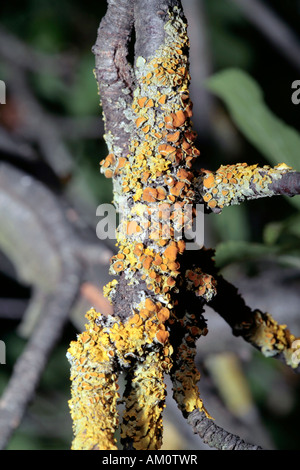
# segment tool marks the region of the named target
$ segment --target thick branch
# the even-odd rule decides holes
[[[207,332],[204,324],[196,320],[196,303],[181,302],[180,296],[189,290],[201,306],[216,294],[216,283],[210,270],[206,271],[202,263],[198,266],[189,266],[185,240],[175,238],[175,232],[193,223],[193,214],[182,220],[174,214],[167,216],[169,203],[195,205],[194,177],[192,165],[199,152],[194,143],[196,137],[191,127],[192,106],[188,91],[189,82],[188,57],[189,42],[180,1],[135,1],[136,36],[135,87],[131,103],[132,87],[130,69],[126,60],[127,44],[132,22],[132,2],[109,0],[107,13],[99,28],[97,43],[94,49],[96,56],[96,75],[103,100],[103,109],[106,122],[106,138],[110,153],[102,163],[102,170],[105,176],[114,178],[115,194],[128,210],[117,232],[119,251],[111,260],[110,272],[119,277],[105,286],[104,292],[114,306],[114,316],[107,318],[94,310],[89,311],[87,328],[69,348],[69,358],[72,364],[72,379],[73,383],[71,407],[75,424],[75,448],[81,449],[96,448],[115,448],[115,442],[111,439],[118,423],[115,404],[117,399],[114,372],[130,369],[130,381],[124,395],[126,406],[121,438],[128,448],[141,449],[159,449],[161,437],[160,422],[162,405],[164,401],[164,386],[160,387],[162,373],[171,373],[173,379],[174,395],[184,415],[188,416],[197,433],[211,445],[221,449],[259,449],[245,443],[203,418],[199,410],[201,406],[197,385],[199,374],[194,366],[195,340]],[[260,190],[254,177],[263,183],[263,190],[270,192],[269,185],[291,169],[285,166],[273,170],[250,168],[250,177],[241,164],[241,175],[229,178],[232,185],[236,185],[242,197],[247,196],[244,186],[257,195]],[[83,371],[78,367],[83,352],[91,358],[90,364]],[[159,230],[161,225],[166,231],[169,227],[160,220],[172,220],[172,232],[165,238]],[[209,185],[204,175],[199,180],[204,201]],[[95,409],[95,420],[89,421],[91,403],[99,403],[100,413]],[[94,360],[100,364],[101,381],[95,382]],[[283,333],[273,348],[289,340]],[[166,203],[159,214],[154,211],[161,200]],[[103,397],[103,385],[110,391]],[[151,223],[147,217],[153,208]],[[253,333],[258,331],[252,321]],[[210,258],[212,253],[201,254]],[[103,426],[103,416],[108,424]],[[85,441],[92,435],[92,442]],[[105,443],[105,429],[108,439]]]
[[[135,14],[135,28],[136,32],[135,55],[136,60],[140,56],[146,59],[154,55],[157,49],[164,43],[165,37],[165,32],[164,28],[165,24],[168,19],[168,10],[176,6],[180,7],[182,13],[182,9],[180,0],[156,0],[145,2],[142,0],[135,0],[135,4],[134,8]]]
[[[125,117],[124,113],[124,109],[129,108],[132,100],[133,82],[131,67],[127,60],[128,50],[127,46],[130,38],[133,22],[133,0],[108,0],[108,7],[107,12],[100,24],[98,31],[96,44],[93,48],[96,64],[95,73],[100,95],[105,122],[106,138],[110,153],[114,153],[119,157],[126,157],[128,150],[128,145],[130,134],[131,125],[130,120]]]

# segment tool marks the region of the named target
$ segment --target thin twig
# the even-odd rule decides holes
[[[26,309],[28,302],[28,300],[24,299],[2,298],[0,298],[0,318],[3,319],[16,320],[20,320],[22,317]]]
[[[22,139],[17,137],[9,132],[7,130],[0,126],[0,149],[1,153],[3,153],[27,160],[32,161],[36,160],[36,154],[32,147],[28,143]]]
[[[49,115],[57,129],[63,139],[71,140],[92,139],[99,139],[103,135],[104,127],[102,121],[97,118],[99,117],[90,116],[80,117],[58,116],[53,115]]]
[[[80,283],[80,269],[73,260],[62,274],[62,278],[57,288],[55,295],[49,296],[46,306],[43,318],[32,335],[24,351],[18,360],[14,368],[13,373],[0,401],[0,450],[5,448],[12,434],[19,425],[37,386],[41,375],[45,368],[49,356],[52,350],[60,336],[64,325],[68,317],[77,295]]]
[[[272,168],[269,166],[260,167],[257,165],[248,165],[245,163],[233,165],[221,166],[216,172],[204,171],[200,173],[197,184],[199,192],[207,206],[207,208],[216,213],[220,213],[224,207],[239,204],[245,201],[266,197],[271,197],[281,195],[292,197],[300,194],[300,172],[295,171],[290,167],[284,164],[280,164]]]
[[[57,175],[61,178],[65,178],[70,175],[73,169],[73,159],[58,130],[51,117],[44,110],[28,85],[26,76],[23,70],[12,62],[7,62],[7,69],[9,77],[8,79],[9,87],[18,104],[18,111],[20,115],[20,124],[15,132],[26,139],[37,143],[42,156]]]
[[[231,326],[234,336],[240,336],[261,352],[268,357],[273,357],[288,363],[290,366],[289,358],[292,353],[291,349],[294,338],[286,328],[279,325],[273,320],[269,314],[260,312],[259,310],[253,310],[247,306],[235,286],[225,280],[222,276],[217,276],[217,282],[218,288],[217,295],[207,304],[211,307]],[[292,369],[296,372],[300,372],[300,366]]]
[[[300,46],[298,38],[292,31],[276,13],[264,3],[258,0],[231,0],[231,2],[237,5],[243,12],[249,21],[255,25],[263,35],[267,37],[274,46],[280,50],[284,57],[288,59],[294,67],[295,66],[300,71]]]
[[[17,66],[35,73],[48,73],[63,78],[70,77],[74,70],[75,61],[75,57],[68,53],[56,54],[51,55],[34,49],[2,27],[0,27],[0,55],[6,60],[14,62]]]
[[[8,258],[13,261],[22,282],[32,285],[39,295],[43,297],[43,307],[37,324],[23,353],[18,360],[10,380],[0,402],[0,447],[4,448],[13,432],[18,426],[33,395],[52,349],[61,335],[62,329],[80,292],[81,279],[85,268],[92,264],[106,263],[110,253],[100,240],[98,244],[84,240],[80,248],[80,238],[66,217],[63,203],[38,181],[22,172],[2,163],[0,167],[0,213],[3,224],[0,236],[0,246]],[[81,252],[86,247],[88,255],[84,256]]]

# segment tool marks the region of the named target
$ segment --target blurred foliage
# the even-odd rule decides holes
[[[251,43],[246,37],[245,32],[249,27],[247,21],[240,10],[235,5],[230,2],[226,1],[221,2],[217,0],[206,0],[205,5],[209,23],[209,35],[214,58],[214,63],[216,67],[221,69],[233,66],[249,69],[253,65],[255,53]]]
[[[238,69],[228,69],[215,75],[208,80],[208,88],[224,101],[236,126],[251,143],[269,162],[273,166],[277,165],[283,162],[299,171],[299,160],[300,134],[294,129],[287,125],[273,114],[264,103],[262,91],[256,82],[247,74],[243,71]],[[295,205],[299,210],[300,206],[299,198],[289,198],[290,203]]]
[[[226,105],[235,125],[248,141],[264,156],[272,167],[283,162],[299,171],[299,160],[300,134],[293,128],[287,125],[270,111],[264,102],[262,91],[256,82],[247,74],[243,71],[238,69],[227,69],[211,77],[207,83],[208,88],[221,99]],[[244,237],[238,243],[233,236],[229,241],[221,243],[217,248],[216,260],[219,266],[223,267],[233,262],[273,256],[282,262],[300,267],[300,241],[299,212],[284,220],[269,223],[263,230],[263,243],[259,244],[247,242],[247,235],[241,229],[237,232]],[[235,228],[240,228],[231,207],[226,212]],[[287,198],[287,202],[299,210],[300,206],[300,201],[299,197]],[[243,228],[242,220],[243,206],[239,206],[238,220]]]
[[[204,0],[214,75],[209,82],[210,90],[218,97],[217,106],[225,114],[227,139],[233,145],[226,148],[221,141],[211,142],[209,157],[211,169],[217,168],[220,163],[234,163],[239,161],[272,165],[284,161],[298,169],[297,154],[299,150],[300,108],[291,103],[291,83],[299,77],[299,72],[247,20],[238,8],[229,0]],[[98,25],[106,9],[106,3],[93,0],[14,0],[1,3],[1,26],[31,48],[53,56],[61,54],[71,58],[70,72],[63,79],[56,73],[42,70],[38,73],[29,73],[30,85],[38,100],[53,117],[95,117],[101,119],[101,109],[93,72],[94,60],[91,48],[95,42]],[[213,228],[213,239],[218,242],[217,261],[221,268],[237,262],[247,266],[247,262],[271,258],[283,263],[299,267],[300,245],[300,230],[299,199],[272,198],[224,209],[222,215],[209,218]],[[68,449],[71,437],[71,424],[67,407],[69,395],[69,367],[65,354],[69,343],[76,335],[75,329],[69,324],[60,343],[54,352],[44,373],[33,404],[29,408],[25,418],[10,444],[10,449]],[[299,446],[297,439],[297,424],[300,418],[300,411],[295,398],[299,392],[299,383],[288,375],[285,380],[284,370],[276,361],[266,360],[257,353],[248,365],[246,372],[254,398],[279,448]],[[111,202],[113,185],[98,172],[99,161],[106,155],[107,149],[99,129],[99,138],[65,138],[74,160],[74,170],[69,180],[61,182],[62,188],[72,201],[84,201],[84,208],[91,213],[91,226],[96,206],[102,202]],[[17,321],[1,321],[1,339],[5,339],[8,354],[6,366],[0,366],[0,392],[4,389],[15,361],[24,346],[24,341],[19,338],[16,332]],[[296,32],[298,27],[300,11],[299,1],[291,0],[285,2],[275,0],[267,3]],[[284,382],[293,398],[285,414],[277,415],[271,405],[271,395],[278,382]],[[30,289],[2,276],[1,296],[29,299]],[[0,62],[0,74],[5,74],[5,63]],[[202,106],[194,96],[194,107]]]

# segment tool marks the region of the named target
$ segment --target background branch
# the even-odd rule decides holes
[[[62,79],[68,79],[72,76],[77,59],[75,56],[70,53],[66,54],[48,54],[34,49],[2,27],[0,27],[0,54],[2,58],[9,62],[13,62],[17,66],[30,71],[37,73],[45,72],[56,75]]]
[[[12,434],[20,424],[26,409],[33,396],[41,375],[44,370],[50,354],[61,335],[63,327],[69,315],[71,309],[76,299],[80,282],[80,271],[79,267],[75,261],[70,259],[65,264],[62,270],[62,276],[56,290],[55,295],[48,296],[44,306],[44,315],[31,336],[25,349],[16,364],[9,382],[1,398],[0,405],[0,450],[5,448]]]
[[[0,247],[14,263],[21,281],[34,287],[37,294],[35,298],[39,306],[31,304],[21,328],[23,333],[30,336],[27,346],[15,365],[13,373],[0,401],[0,447],[4,448],[13,432],[19,425],[27,406],[31,399],[52,350],[60,336],[65,322],[70,318],[70,314],[79,295],[79,289],[86,266],[90,264],[105,264],[112,253],[99,241],[98,245],[94,242],[89,243],[88,238],[82,240],[66,217],[64,206],[59,199],[40,183],[22,172],[2,163],[0,167],[0,207],[1,219],[5,230],[1,229]],[[38,317],[32,318],[33,311]]]
[[[275,357],[286,363],[286,354],[291,347],[292,341],[292,336],[288,330],[282,329],[282,338],[279,332],[280,326],[274,321],[270,322],[270,318],[268,314],[264,314],[247,306],[235,287],[227,281],[221,276],[217,276],[218,289],[217,294],[208,305],[212,307],[216,312],[222,316],[227,323],[231,326],[233,334],[241,337],[250,343],[268,357]],[[299,367],[292,370],[300,371]],[[276,347],[283,341],[282,346]]]
[[[300,45],[299,40],[296,35],[286,23],[270,8],[264,3],[258,0],[229,0],[238,6],[243,12],[249,21],[254,24],[263,35],[267,37],[282,54],[286,58],[300,71]]]
[[[38,144],[41,154],[60,179],[69,177],[73,169],[73,159],[68,148],[61,138],[60,134],[57,127],[50,116],[44,110],[36,98],[28,85],[27,77],[22,69],[12,62],[7,64],[9,85],[14,97],[18,104],[19,124],[17,131],[21,136]]]

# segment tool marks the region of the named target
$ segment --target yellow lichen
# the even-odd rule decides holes
[[[86,325],[86,331],[79,335],[77,341],[72,342],[68,351],[68,356],[71,363],[72,397],[69,403],[73,425],[74,438],[71,449],[78,450],[91,450],[95,449],[112,450],[117,448],[114,435],[118,425],[118,418],[116,408],[118,396],[117,376],[113,370],[113,360],[110,354],[111,348],[106,336],[96,323],[97,316],[95,310],[90,310],[87,315],[90,322]]]
[[[292,168],[284,164],[279,164],[273,168],[267,165],[259,168],[257,164],[253,165],[248,165],[245,163],[239,163],[234,165],[223,165],[214,173],[208,171],[204,171],[201,177],[202,195],[204,200],[211,209],[222,208],[229,205],[238,204],[246,198],[254,198],[261,197],[265,195],[271,196],[270,184],[275,180],[282,177],[283,173],[294,171]]]
[[[92,310],[88,316],[89,320],[86,329],[70,347],[69,356],[72,363],[72,397],[70,404],[74,427],[74,448],[115,448],[114,433],[118,424],[116,405],[118,398],[116,382],[118,372],[124,370],[128,371],[129,390],[126,394],[121,437],[124,444],[129,443],[136,449],[160,449],[162,434],[162,413],[165,397],[164,373],[170,373],[173,363],[173,348],[171,342],[171,327],[178,321],[175,314],[176,300],[172,294],[178,292],[177,281],[180,276],[180,259],[186,248],[184,240],[175,238],[176,230],[186,224],[191,226],[194,212],[181,216],[182,208],[194,202],[194,178],[190,168],[195,159],[200,153],[194,144],[196,136],[191,127],[192,105],[188,94],[189,79],[187,55],[182,52],[189,47],[186,26],[175,6],[166,27],[166,41],[149,60],[138,58],[136,62],[137,87],[134,93],[132,107],[134,130],[127,157],[119,157],[113,150],[101,164],[101,171],[107,176],[116,178],[124,201],[129,201],[126,214],[117,231],[118,254],[112,257],[110,273],[123,276],[128,285],[138,286],[141,278],[145,284],[144,291],[139,290],[140,301],[130,306],[130,313],[125,319],[114,316],[104,317]],[[180,405],[187,412],[202,406],[197,387],[199,376],[194,364],[194,343],[203,331],[183,324],[183,328],[192,339],[190,351],[185,337],[176,353],[176,359],[180,364],[179,371],[175,373],[175,394]],[[119,285],[115,279],[104,288],[105,294],[113,304]],[[77,367],[82,358],[85,362],[84,376]],[[178,204],[172,215],[171,205]]]

